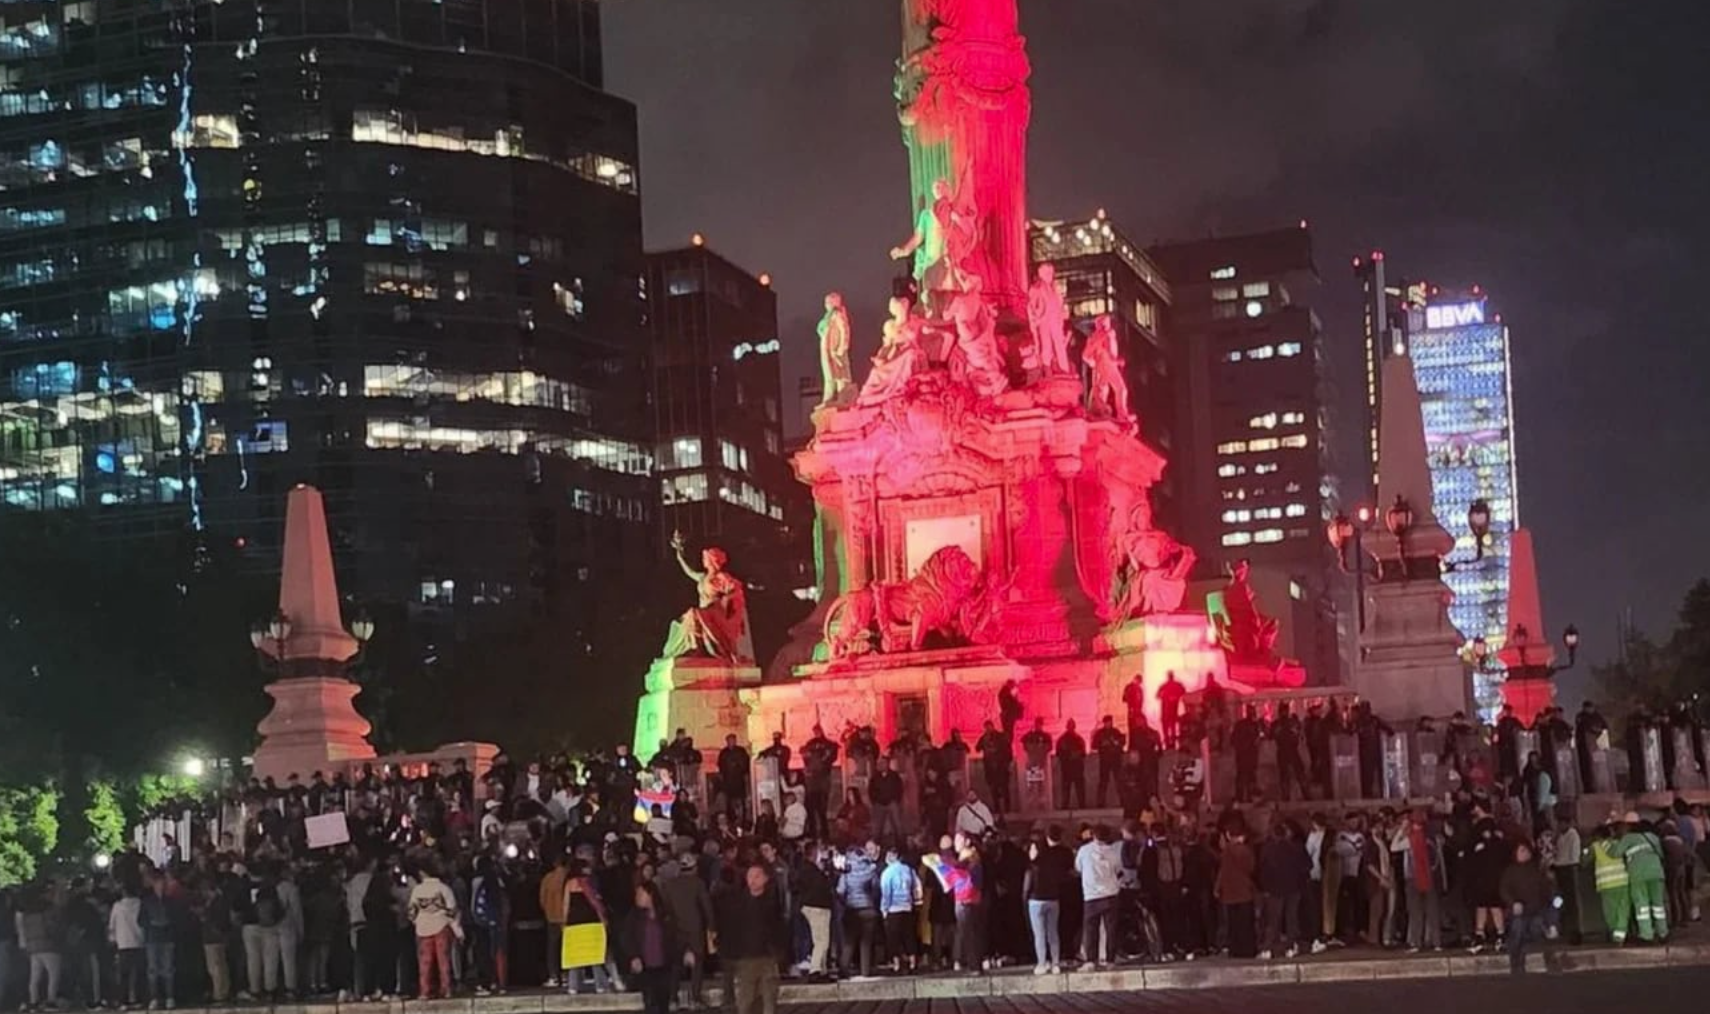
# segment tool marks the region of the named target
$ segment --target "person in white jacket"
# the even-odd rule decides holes
[[[127,889],[124,896],[113,904],[108,921],[108,937],[117,952],[117,973],[119,993],[125,1006],[134,1006],[140,1002],[142,977],[145,965],[145,937],[141,922],[141,898],[134,890]]]
[[[463,932],[457,900],[451,888],[438,878],[431,866],[419,872],[409,894],[407,913],[415,931],[418,958],[419,996],[422,1000],[434,999],[433,984],[436,969],[444,998],[451,998],[453,989],[451,957],[453,939],[462,940]]]

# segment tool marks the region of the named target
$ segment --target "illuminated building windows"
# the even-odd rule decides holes
[[[1224,354],[1223,358],[1225,362],[1232,363],[1240,362],[1244,357],[1243,352],[1239,350],[1232,350]]]
[[[702,471],[675,476],[661,480],[662,502],[666,505],[700,502],[710,499],[710,490],[707,474]]]
[[[1221,537],[1221,544],[1226,547],[1234,547],[1250,545],[1254,542],[1254,534],[1247,532],[1228,532]]]
[[[1246,467],[1232,463],[1226,463],[1219,466],[1218,471],[1219,478],[1229,478],[1238,476],[1246,472]]]
[[[364,366],[364,396],[372,398],[439,398],[461,402],[480,401],[506,405],[555,409],[585,416],[592,415],[592,393],[586,388],[529,371],[513,371],[486,373],[462,373],[402,365],[371,365]]]
[[[1279,439],[1271,437],[1258,438],[1248,442],[1247,449],[1252,452],[1260,452],[1276,450],[1279,446]]]
[[[1281,423],[1285,425],[1305,424],[1305,413],[1296,411],[1283,413],[1281,417]]]
[[[1273,429],[1278,425],[1279,417],[1277,413],[1273,412],[1251,417],[1248,424],[1251,429]]]
[[[1233,441],[1229,442],[1221,443],[1217,446],[1217,453],[1220,455],[1230,455],[1246,453],[1248,449],[1248,442],[1244,441]]]
[[[495,129],[489,134],[471,131],[462,124],[431,126],[422,125],[416,116],[393,110],[357,109],[352,118],[351,140],[360,143],[376,143],[535,161],[566,170],[583,179],[632,195],[638,194],[638,182],[633,165],[611,156],[587,153],[555,158],[526,144],[522,127],[518,125]]]
[[[1264,508],[1258,508],[1253,511],[1253,518],[1256,520],[1276,520],[1281,519],[1283,512],[1282,508],[1278,507],[1268,507]]]
[[[1212,290],[1212,299],[1217,302],[1230,302],[1240,299],[1240,289],[1236,286],[1214,286]]]
[[[1278,345],[1276,351],[1278,356],[1285,357],[1294,357],[1302,354],[1303,348],[1302,344],[1298,342],[1286,342]]]
[[[1241,288],[1241,297],[1248,299],[1262,299],[1271,296],[1271,284],[1266,281],[1257,282],[1244,284]]]
[[[1255,474],[1260,475],[1275,473],[1279,467],[1277,463],[1273,462],[1268,462],[1255,465],[1253,470]]]
[[[235,115],[202,113],[194,116],[189,131],[175,131],[171,138],[176,147],[234,149],[241,147],[242,141]]]
[[[746,472],[748,468],[748,456],[746,450],[729,441],[720,439],[721,459],[724,467],[729,470]]]
[[[1271,345],[1264,345],[1247,350],[1246,355],[1249,360],[1266,360],[1272,358],[1276,353],[1275,347]]]
[[[1228,265],[1211,270],[1209,278],[1215,281],[1232,279],[1236,277],[1237,269],[1232,265]]]
[[[1252,534],[1253,542],[1257,544],[1272,544],[1284,541],[1284,531],[1278,527],[1260,530]]]
[[[545,455],[569,458],[593,467],[625,474],[646,475],[653,471],[652,455],[637,445],[605,438],[577,438],[529,429],[481,429],[433,424],[416,419],[372,417],[366,423],[366,444],[369,448],[464,454],[491,452],[518,454],[529,451]]]
[[[369,294],[398,295],[417,300],[439,300],[439,289],[436,273],[420,263],[402,264],[386,262],[366,262],[364,266],[364,291]]]
[[[1253,520],[1253,512],[1243,509],[1241,510],[1227,510],[1222,513],[1221,520],[1225,523],[1244,523]]]
[[[1303,434],[1298,434],[1281,438],[1281,447],[1291,449],[1299,449],[1309,447],[1309,441],[1307,436]]]
[[[586,309],[583,296],[584,286],[581,278],[574,278],[568,286],[554,281],[553,285],[554,299],[561,310],[572,319],[580,321],[586,318]]]
[[[1286,509],[1286,516],[1292,518],[1306,517],[1308,513],[1308,509],[1305,504],[1297,503],[1290,503]]]
[[[697,437],[679,437],[660,444],[659,457],[659,469],[664,470],[698,468],[703,465],[702,440]]]

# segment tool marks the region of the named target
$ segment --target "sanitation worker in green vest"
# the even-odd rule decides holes
[[[1610,826],[1605,825],[1596,830],[1585,860],[1591,864],[1605,922],[1609,930],[1611,941],[1617,945],[1623,944],[1628,936],[1631,920],[1632,904],[1629,875],[1625,861],[1616,851],[1617,840]]]
[[[1637,813],[1630,811],[1623,817],[1621,837],[1617,841],[1614,850],[1625,862],[1628,875],[1637,931],[1640,938],[1647,942],[1666,940],[1669,932],[1667,914],[1666,881],[1660,837],[1641,821]]]

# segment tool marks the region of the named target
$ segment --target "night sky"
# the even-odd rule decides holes
[[[1591,661],[1613,654],[1617,613],[1629,608],[1640,627],[1664,634],[1689,583],[1710,571],[1710,424],[1705,421],[1705,307],[1710,294],[1710,4],[1699,0],[1421,0],[1021,0],[1034,68],[1030,211],[1037,218],[1085,218],[1101,207],[1139,243],[1312,223],[1323,286],[1316,295],[1341,400],[1354,409],[1363,397],[1357,289],[1349,258],[1381,245],[1393,270],[1451,288],[1482,284],[1513,333],[1522,519],[1537,537],[1547,626],[1578,622]],[[640,106],[645,213],[649,246],[683,245],[694,231],[751,271],[770,271],[780,293],[786,401],[798,378],[817,371],[812,325],[828,288],[847,292],[859,338],[874,348],[891,269],[884,252],[908,232],[907,166],[890,90],[900,19],[895,0],[630,0],[605,5],[608,87]],[[1343,415],[1342,472],[1358,477],[1357,417]]]

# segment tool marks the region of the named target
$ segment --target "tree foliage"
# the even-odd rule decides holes
[[[1675,628],[1666,640],[1659,642],[1637,629],[1625,631],[1619,657],[1607,664],[1592,667],[1594,689],[1613,711],[1622,714],[1640,706],[1654,710],[1666,708],[1679,701],[1690,701],[1702,707],[1710,704],[1710,580],[1700,580],[1685,594]]]
[[[127,821],[118,790],[111,781],[101,780],[89,784],[88,803],[83,812],[84,822],[88,831],[87,844],[92,851],[111,853],[119,850],[124,846]]]
[[[20,788],[0,787],[0,887],[27,881],[34,877],[42,861],[52,854],[58,843],[59,823],[57,814],[58,798],[52,789],[42,784]]]

